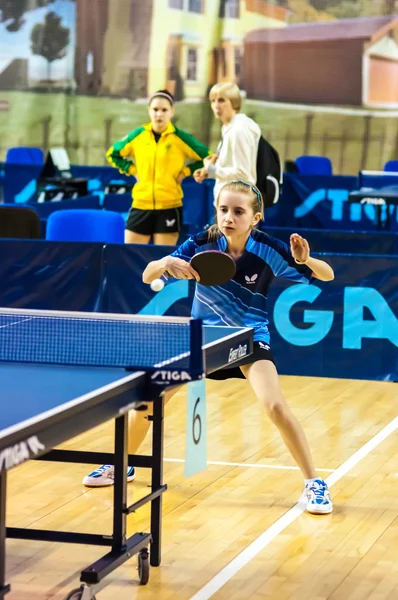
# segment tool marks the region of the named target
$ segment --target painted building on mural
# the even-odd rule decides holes
[[[281,102],[386,107],[398,107],[398,16],[349,19],[291,25],[283,30],[259,29],[246,35],[244,46],[244,87],[250,98]]]
[[[91,3],[96,0],[77,0],[77,12],[83,25],[78,26],[77,39],[76,80],[79,92],[136,98],[145,97],[157,89],[166,87],[176,94],[176,98],[196,98],[205,96],[209,85],[217,81],[228,80],[240,81],[244,37],[250,31],[260,28],[280,28],[286,26],[289,11],[263,0],[134,0],[104,1],[100,14],[94,10]],[[102,77],[94,76],[102,66]],[[90,20],[93,31],[87,36]],[[105,33],[102,28],[106,19],[107,25]]]

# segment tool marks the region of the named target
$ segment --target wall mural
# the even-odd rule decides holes
[[[121,0],[0,0],[0,160],[5,160],[7,147],[24,145],[42,147],[65,146],[74,164],[103,165],[105,149],[114,141],[147,120],[147,97],[157,89],[167,87],[177,98],[175,122],[214,148],[219,137],[219,124],[214,122],[207,101],[208,88],[217,81],[236,81],[245,93],[244,111],[259,123],[265,136],[276,146],[283,160],[293,160],[301,154],[322,154],[331,158],[334,173],[355,174],[361,169],[382,169],[386,161],[398,156],[398,2],[392,0]]]

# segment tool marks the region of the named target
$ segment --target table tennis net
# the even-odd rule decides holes
[[[108,367],[150,368],[178,362],[179,368],[187,368],[189,364],[190,344],[190,319],[172,321],[155,317],[153,321],[135,316],[126,318],[98,317],[93,316],[81,317],[58,315],[38,311],[4,310],[0,309],[0,361]]]

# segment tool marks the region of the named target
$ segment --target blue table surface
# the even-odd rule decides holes
[[[0,362],[0,430],[7,428],[20,422],[38,415],[104,386],[118,381],[132,374],[120,368],[113,368],[70,366],[62,366],[39,364]],[[221,342],[225,337],[243,331],[239,328],[223,327],[204,327],[204,345],[214,342]]]

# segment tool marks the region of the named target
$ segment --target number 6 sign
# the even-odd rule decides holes
[[[193,475],[207,468],[207,450],[206,427],[206,402],[205,379],[188,383],[187,398],[186,444],[185,461],[185,478]]]

